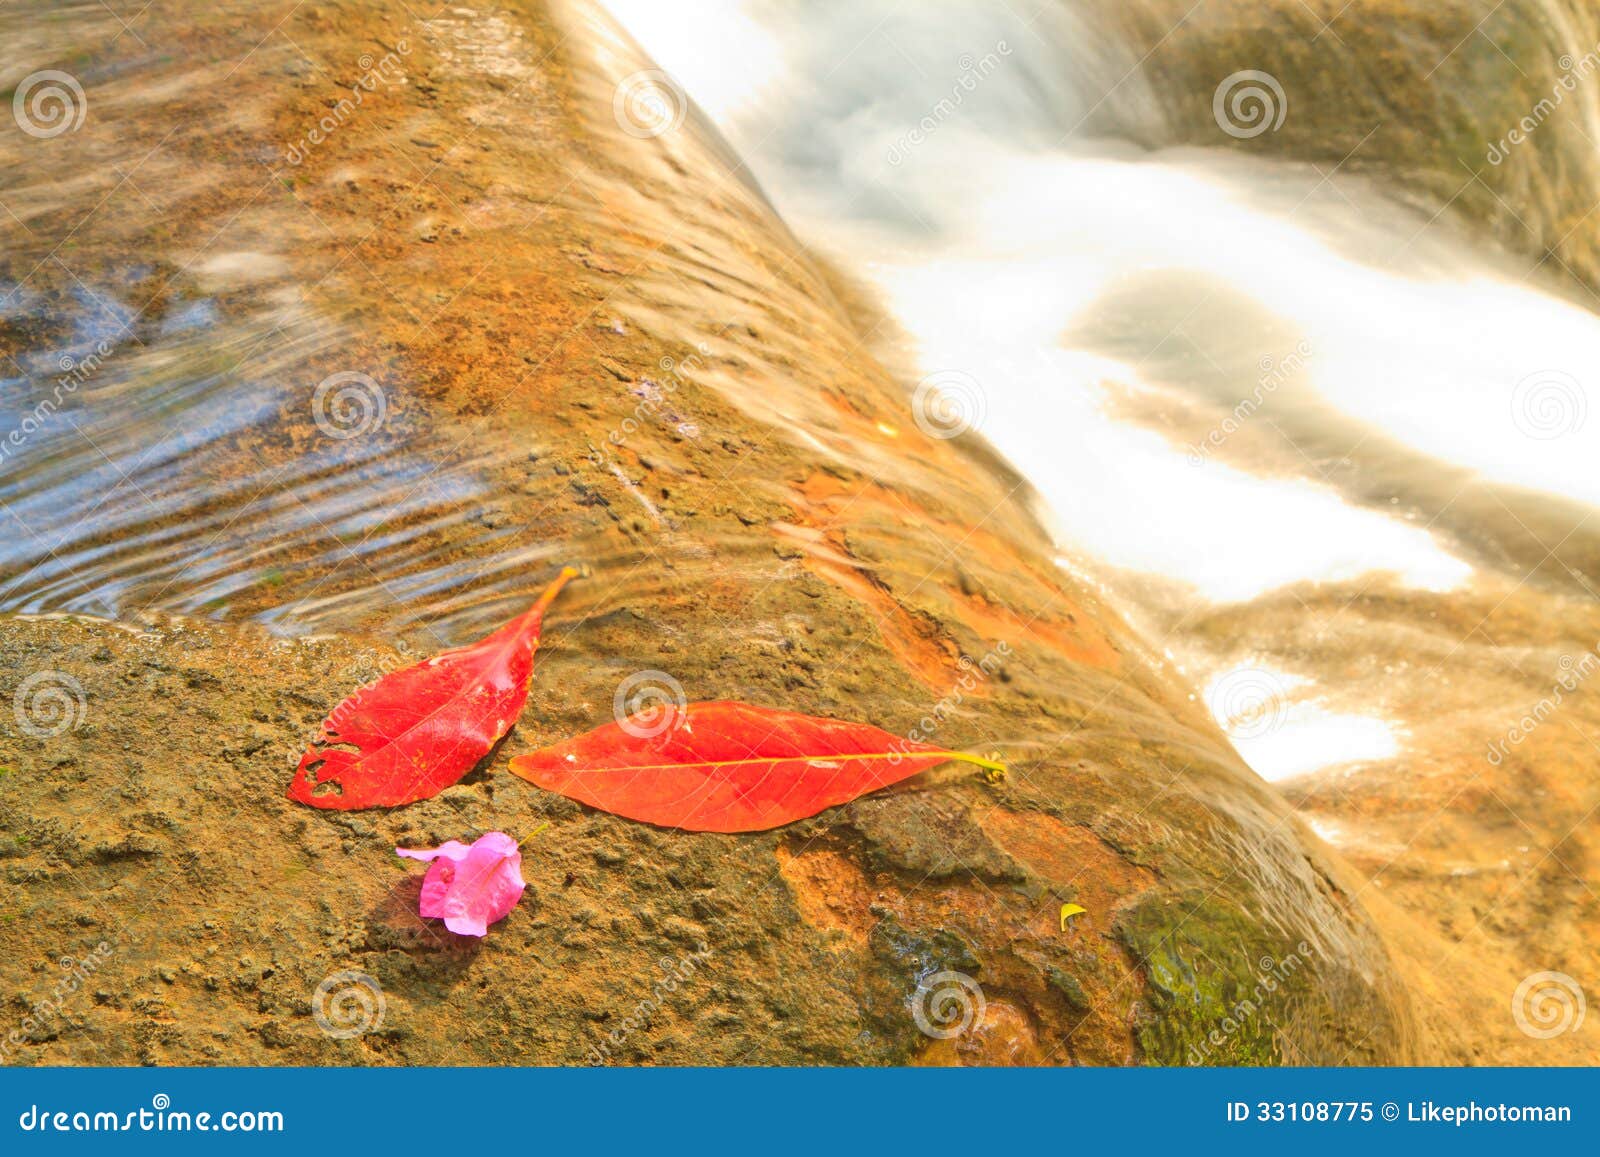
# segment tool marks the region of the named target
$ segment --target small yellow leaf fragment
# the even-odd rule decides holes
[[[1001,752],[989,752],[984,761],[980,764],[983,781],[990,786],[999,786],[1007,780],[1007,770],[1001,759]]]

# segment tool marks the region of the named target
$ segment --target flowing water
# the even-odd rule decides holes
[[[1438,663],[1408,670],[1405,653],[1351,670],[1363,631],[1384,655],[1393,626],[1360,613],[1378,595],[1451,654],[1489,640],[1435,625],[1443,605],[1479,624],[1509,600],[1536,599],[1532,618],[1557,625],[1593,602],[1600,547],[1590,515],[1600,496],[1600,420],[1587,414],[1600,337],[1592,293],[1551,266],[1499,256],[1443,212],[1418,209],[1380,181],[1224,145],[1255,132],[1219,106],[1217,148],[1145,149],[1163,114],[1143,72],[1070,4],[868,6],[818,13],[774,0],[716,0],[688,23],[665,6],[616,0],[612,12],[675,78],[644,94],[681,120],[685,89],[727,136],[728,196],[768,196],[818,250],[867,285],[886,309],[867,341],[914,389],[904,420],[938,436],[983,435],[1029,480],[1066,566],[1100,584],[1192,684],[1253,766],[1269,779],[1404,754],[1437,709]],[[415,401],[417,383],[347,355],[362,323],[311,309],[284,256],[308,227],[270,215],[192,251],[149,246],[145,265],[73,269],[28,239],[72,203],[73,189],[41,165],[11,174],[6,223],[25,255],[0,288],[1,402],[17,421],[1,438],[0,494],[12,532],[0,538],[0,610],[124,616],[156,609],[255,619],[281,631],[428,626],[423,645],[457,640],[500,616],[535,588],[529,573],[555,560],[545,534],[503,513],[505,496],[535,491],[549,451],[532,436]],[[508,26],[462,8],[425,23],[454,66],[508,82],[534,75]],[[719,383],[733,401],[842,460],[875,469],[871,449],[732,380]],[[165,171],[159,150],[114,173],[157,213],[202,196],[205,174]],[[1537,684],[1596,640],[1557,633],[1512,655],[1517,672]],[[682,284],[706,273],[697,253],[632,306],[646,326],[688,303]],[[1502,727],[1479,683],[1446,696],[1479,716],[1485,743]],[[444,325],[459,289],[442,276],[433,316],[411,316],[420,332]],[[341,245],[366,241],[372,227],[317,220]],[[183,65],[145,60],[145,86],[175,83]],[[1090,118],[1114,109],[1125,136],[1088,135]],[[105,17],[68,8],[30,34]],[[565,546],[609,564],[614,547],[583,539]],[[283,71],[303,77],[318,67],[289,53]],[[640,514],[660,525],[652,499],[634,489]],[[627,304],[594,325],[622,329]],[[660,216],[656,205],[633,197],[628,210]],[[679,326],[686,351],[708,335]],[[730,557],[765,547],[721,542]],[[614,31],[590,27],[601,53]],[[622,477],[600,447],[592,460]]]
[[[819,709],[919,717],[994,640],[1039,641],[1010,688],[956,707],[962,734],[1006,743],[1084,813],[1030,845],[1059,881],[1095,875],[1106,913],[1142,895],[1145,848],[1170,888],[1219,862],[1229,871],[1182,909],[1229,938],[1236,910],[1273,937],[1329,936],[1328,1006],[1365,1023],[1359,992],[1388,985],[1388,954],[1414,943],[1403,927],[1378,947],[1273,794],[1228,756],[1204,715],[1359,869],[1373,909],[1389,881],[1463,945],[1479,927],[1523,946],[1483,990],[1582,954],[1594,905],[1581,826],[1597,805],[1596,674],[1600,419],[1587,413],[1600,333],[1589,290],[1551,265],[1503,255],[1441,204],[1422,206],[1381,176],[1281,160],[1219,127],[1215,146],[1155,149],[1165,105],[1137,54],[1067,3],[816,6],[765,0],[709,0],[695,7],[612,0],[621,29],[584,4],[444,8],[426,18],[386,5],[309,7],[281,37],[165,25],[159,53],[99,4],[0,8],[19,63],[0,62],[0,91],[21,99],[28,69],[68,61],[87,92],[89,128],[0,139],[0,474],[0,611],[141,620],[155,610],[259,624],[285,636],[375,636],[425,651],[466,640],[524,607],[559,562],[583,561],[598,579],[563,597],[573,639],[541,662],[566,676],[537,727],[592,724],[624,673],[659,664],[718,694],[813,694]],[[1070,583],[1029,571],[1042,524]],[[1156,950],[1099,936],[1108,960]],[[1363,1045],[1330,1034],[1325,1055],[1337,1062]],[[1107,1039],[1126,1038],[1119,979]],[[142,727],[142,700],[115,703]]]
[[[1096,576],[1189,673],[1246,758],[1269,779],[1399,755],[1428,720],[1398,707],[1397,662],[1351,671],[1352,607],[1379,591],[1409,608],[1405,628],[1430,631],[1441,601],[1486,612],[1530,582],[1551,624],[1596,594],[1600,422],[1587,414],[1600,337],[1589,291],[1475,241],[1448,216],[1418,210],[1377,181],[1234,149],[1219,120],[1216,147],[1152,150],[1079,131],[1092,112],[1113,101],[1126,122],[1159,117],[1141,74],[1105,77],[1106,49],[1058,3],[810,10],[759,1],[718,5],[710,43],[658,5],[616,0],[609,7],[715,119],[805,239],[878,289],[892,319],[881,340],[906,352],[923,386],[907,419],[988,437],[1034,484],[1067,565]],[[1480,685],[1469,690],[1486,735],[1501,726]]]
[[[1407,193],[1404,165],[1361,173],[1274,157],[1270,135],[1219,106],[1215,147],[1149,148],[1164,115],[1139,62],[1058,3],[806,7],[756,0],[719,3],[711,43],[651,3],[612,0],[610,7],[690,96],[699,96],[753,174],[805,241],[869,287],[885,309],[872,346],[912,387],[905,419],[939,435],[981,434],[1027,478],[1066,568],[1096,584],[1192,688],[1243,757],[1364,875],[1358,899],[1381,910],[1392,899],[1444,939],[1419,938],[1410,917],[1390,923],[1390,945],[1436,980],[1497,995],[1531,972],[1593,958],[1584,913],[1596,912],[1589,835],[1600,800],[1600,622],[1599,415],[1590,413],[1600,355],[1600,299],[1560,261],[1508,255],[1448,203]],[[1330,42],[1310,58],[1365,84],[1358,62]],[[1259,85],[1257,117],[1297,115]],[[1559,192],[1579,216],[1588,199],[1577,185]]]

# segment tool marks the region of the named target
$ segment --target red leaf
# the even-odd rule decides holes
[[[544,611],[576,571],[568,567],[553,581],[530,610],[473,645],[441,653],[412,666],[390,673],[357,691],[331,712],[313,744],[303,755],[287,792],[290,798],[319,808],[343,810],[396,806],[431,797],[458,780],[479,761],[513,724],[526,702]]]
[[[697,831],[736,832],[768,830],[818,813],[952,759],[1000,769],[994,762],[897,737],[876,727],[730,702],[702,702],[676,710],[670,726],[663,731],[656,716],[637,715],[510,762],[511,771],[535,784],[606,812],[661,826]]]

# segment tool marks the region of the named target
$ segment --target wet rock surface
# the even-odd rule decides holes
[[[1231,820],[1198,798],[1223,799],[1232,768],[1098,729],[1085,729],[1069,757],[1027,759],[999,785],[947,768],[778,832],[741,837],[673,833],[604,816],[530,788],[506,772],[505,761],[609,706],[607,688],[574,642],[582,630],[573,609],[552,619],[526,719],[486,763],[437,798],[393,812],[321,813],[287,802],[282,790],[307,734],[368,654],[351,640],[284,641],[216,624],[153,621],[142,631],[85,620],[9,621],[0,627],[0,653],[54,675],[65,698],[48,737],[10,733],[1,741],[0,820],[8,841],[4,912],[9,1011],[25,1034],[7,1049],[13,1063],[1181,1063],[1247,994],[1231,976],[1289,960],[1269,1021],[1231,1038],[1211,1060],[1390,1059],[1406,1047],[1404,999],[1371,983],[1355,961],[1383,962],[1370,932],[1341,909],[1341,893],[1286,813],[1238,788]],[[523,903],[483,941],[453,935],[415,913],[421,876],[392,854],[395,846],[425,846],[491,829],[526,835]],[[1270,929],[1247,917],[1244,903],[1280,905],[1286,896],[1316,919]],[[1062,921],[1064,902],[1087,911]]]
[[[1296,159],[1350,173],[1370,173],[1402,186],[1428,214],[1447,215],[1490,233],[1513,255],[1518,268],[1556,284],[1571,278],[1585,284],[1577,293],[1589,308],[1600,273],[1600,233],[1589,210],[1600,193],[1600,167],[1591,145],[1597,120],[1590,88],[1600,63],[1600,16],[1582,0],[1461,0],[1429,5],[1388,0],[1356,7],[1337,0],[1271,0],[1242,6],[1222,0],[1153,0],[1132,4],[1089,1],[1072,7],[1107,37],[1110,50],[1141,61],[1137,83],[1149,85],[1144,103],[1125,98],[1102,112],[1105,120],[1153,145],[1186,143]]]
[[[209,300],[214,332],[115,330],[128,359],[76,392],[59,417],[126,419],[125,475],[87,493],[63,472],[12,474],[49,529],[4,571],[13,610],[95,609],[121,621],[15,616],[0,622],[0,689],[21,705],[0,727],[0,978],[17,1039],[0,1038],[12,1063],[1355,1063],[1418,1059],[1413,1003],[1356,891],[1359,882],[1241,762],[1162,657],[1147,652],[1091,585],[1057,566],[1016,477],[980,445],[923,432],[892,372],[888,328],[803,251],[697,113],[658,136],[621,132],[613,97],[649,60],[585,5],[460,8],[418,27],[402,5],[372,2],[152,12],[140,33],[165,51],[150,59],[94,13],[28,27],[40,66],[89,53],[91,120],[44,152],[33,139],[0,142],[0,195],[12,209],[0,273],[28,305],[1,335],[18,361],[54,353],[47,319],[83,285],[123,284],[139,318]],[[1012,771],[997,784],[949,767],[779,832],[743,837],[670,833],[591,812],[509,777],[508,758],[610,719],[621,685],[640,672],[695,699],[730,698],[856,719],[1008,757]],[[282,794],[302,744],[331,704],[372,675],[504,620],[567,561],[591,568],[550,616],[524,720],[479,769],[435,799],[391,813],[328,814],[294,806]],[[419,878],[392,850],[499,829],[521,837],[547,823],[525,853],[526,898],[484,941],[459,940],[414,914]],[[141,454],[140,400],[166,381],[249,421],[201,422],[182,404],[164,414],[190,455],[157,472]],[[330,436],[314,391],[337,373],[365,374],[385,417]],[[388,53],[396,60],[352,112],[337,104]],[[127,199],[128,170],[162,197],[159,212]],[[33,706],[46,683],[61,691],[61,718]]]

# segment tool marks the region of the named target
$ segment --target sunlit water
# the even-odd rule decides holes
[[[889,315],[870,343],[907,381],[901,425],[990,440],[1033,484],[1066,566],[1100,584],[1186,677],[1258,772],[1272,778],[1404,756],[1418,720],[1384,702],[1385,669],[1354,681],[1317,648],[1341,613],[1236,615],[1333,589],[1343,604],[1370,588],[1489,603],[1532,577],[1560,598],[1591,598],[1600,545],[1586,519],[1600,495],[1600,418],[1588,413],[1600,328],[1574,288],[1493,254],[1442,216],[1410,209],[1381,185],[1231,147],[1154,152],[1083,133],[1088,113],[1115,104],[1126,123],[1157,115],[1145,85],[1058,2],[831,7],[753,0],[703,0],[687,19],[681,6],[614,0],[609,8],[724,131],[736,179],[757,182],[809,243],[874,289]],[[475,421],[417,397],[405,371],[348,378],[360,323],[316,312],[291,273],[292,234],[269,218],[183,262],[142,238],[150,262],[116,270],[16,268],[0,288],[0,503],[0,610],[129,616],[150,608],[253,620],[287,633],[350,628],[418,633],[418,646],[460,641],[524,604],[555,563],[579,557],[643,583],[670,581],[601,543],[507,516],[508,499],[559,486],[538,431]],[[595,323],[691,330],[697,277],[738,297],[738,244],[702,229],[676,270]],[[873,472],[910,467],[802,408],[804,391],[751,390],[730,368],[707,366],[700,375],[748,413],[827,457]],[[426,25],[446,67],[515,81],[536,71],[495,14],[460,8]],[[20,238],[77,194],[39,169],[5,173],[6,236]],[[762,565],[771,553],[766,533],[683,551],[680,562]],[[669,235],[672,190],[608,187],[616,205]],[[191,193],[206,175],[158,169],[138,173],[139,199]],[[186,61],[142,61],[154,88],[183,82]],[[661,527],[652,499],[633,489],[629,514]],[[620,52],[610,29],[594,29],[589,52]],[[806,363],[808,349],[773,349],[772,365]],[[696,188],[731,188],[722,174],[698,174]],[[1202,633],[1194,623],[1222,613],[1234,624]],[[144,211],[130,193],[116,207],[136,223]],[[809,342],[827,319],[796,319]],[[463,286],[440,286],[440,311]]]
[[[252,187],[213,216],[208,187],[220,177],[182,159],[182,145],[203,147],[204,131],[180,121],[136,152],[81,136],[30,140],[7,98],[6,127],[19,162],[0,175],[0,604],[0,611],[65,612],[134,620],[147,611],[252,620],[284,634],[361,628],[431,649],[463,641],[525,607],[556,564],[574,559],[628,563],[576,534],[559,537],[506,511],[509,496],[526,501],[531,474],[549,475],[552,446],[524,425],[479,423],[419,395],[415,369],[380,344],[388,337],[311,295],[340,269],[361,273],[360,243],[380,227],[357,218],[321,272],[305,260],[311,245],[327,245],[334,226],[282,197],[298,173],[267,145],[243,180],[270,181],[277,197]],[[225,113],[206,100],[208,128],[220,131],[236,116],[258,141],[273,99],[300,78],[320,92],[340,91],[339,60],[314,62],[286,43],[262,44],[231,62],[139,53],[101,5],[56,5],[0,13],[0,37],[19,49],[10,70],[92,47],[97,66],[75,65],[101,126],[144,111],[150,101],[206,90],[251,63],[277,79],[267,97],[242,73]],[[529,48],[505,20],[457,9],[415,28],[439,53],[442,82],[523,81],[534,72]],[[397,158],[385,152],[383,165],[334,174],[355,202],[361,182],[391,181]],[[468,286],[464,281],[438,284],[417,324],[436,324]],[[128,243],[86,245],[93,259],[69,251],[69,242],[121,229]],[[97,146],[114,154],[105,164],[83,161]],[[387,82],[410,83],[399,68]],[[396,293],[379,283],[362,292]]]
[[[1375,702],[1334,704],[1314,647],[1295,672],[1253,656],[1247,639],[1189,638],[1186,619],[1316,584],[1462,595],[1520,583],[1532,573],[1578,597],[1592,597],[1590,505],[1600,499],[1600,420],[1587,414],[1600,349],[1600,322],[1575,300],[1580,290],[1488,252],[1444,217],[1409,209],[1378,184],[1222,147],[1149,152],[1077,132],[1089,112],[1111,100],[1138,114],[1149,103],[1138,74],[1106,79],[1094,43],[1059,4],[811,7],[753,0],[719,0],[693,21],[644,0],[611,0],[609,7],[688,92],[703,102],[779,207],[813,245],[879,289],[922,381],[911,416],[933,428],[984,435],[1036,485],[1066,562],[1111,584],[1156,642],[1185,667],[1244,756],[1268,779],[1398,756],[1409,724]],[[1303,630],[1315,637],[1328,615],[1308,609]]]

